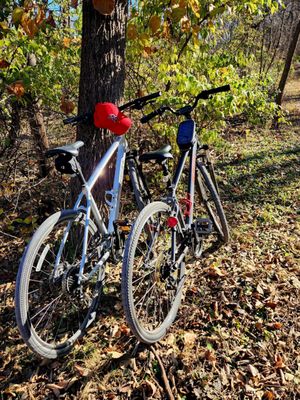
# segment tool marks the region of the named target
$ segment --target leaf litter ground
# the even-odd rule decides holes
[[[203,259],[189,264],[184,296],[178,317],[164,340],[159,343],[153,351],[138,344],[131,335],[124,319],[120,295],[120,270],[111,266],[97,322],[67,357],[51,362],[37,359],[23,344],[15,325],[13,296],[18,263],[25,239],[43,216],[52,211],[39,208],[45,198],[50,203],[55,200],[56,192],[50,195],[45,182],[40,182],[36,196],[32,196],[31,221],[22,210],[22,196],[18,195],[19,183],[14,186],[4,185],[6,193],[2,201],[11,200],[1,224],[1,272],[0,294],[1,298],[0,331],[0,389],[2,398],[39,399],[159,399],[168,398],[165,389],[166,377],[175,399],[265,399],[300,399],[300,345],[299,295],[300,289],[299,250],[299,168],[299,107],[295,107],[295,94],[289,103],[293,126],[284,127],[279,131],[230,129],[224,138],[226,145],[217,155],[217,168],[222,196],[232,233],[231,243]],[[16,195],[19,203],[15,208]],[[163,372],[159,361],[163,362]]]

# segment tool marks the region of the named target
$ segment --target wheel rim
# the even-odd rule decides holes
[[[131,280],[132,293],[131,294],[134,307],[135,318],[141,328],[148,332],[153,332],[160,329],[163,323],[167,321],[178,294],[178,286],[180,283],[180,273],[179,268],[173,272],[171,270],[171,230],[166,223],[170,213],[158,211],[152,214],[145,223],[142,228],[135,247],[134,257]]]
[[[86,324],[86,320],[96,301],[99,289],[96,276],[84,285],[78,286],[77,279],[82,252],[84,225],[84,218],[78,216],[74,219],[65,219],[58,222],[40,244],[34,256],[28,284],[28,318],[27,322],[39,341],[51,348],[60,348],[71,345],[81,334]],[[96,248],[96,237],[90,228],[88,238],[88,247],[87,255],[91,251],[85,271],[91,270],[99,256],[98,250],[91,250]],[[69,225],[69,233],[61,250],[60,261],[54,275],[54,265],[60,246],[61,241]]]

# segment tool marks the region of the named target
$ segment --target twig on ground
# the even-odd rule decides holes
[[[175,398],[172,393],[172,392],[167,375],[163,364],[154,346],[151,346],[151,352],[153,353],[157,360],[159,364],[161,371],[162,377],[168,397],[171,400],[175,400]]]

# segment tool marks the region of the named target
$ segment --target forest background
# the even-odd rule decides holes
[[[175,398],[244,399],[296,399],[299,394],[300,375],[298,342],[299,324],[297,297],[300,289],[298,255],[299,224],[296,220],[299,140],[299,85],[298,81],[299,43],[295,51],[288,84],[286,102],[282,102],[279,89],[292,41],[298,41],[300,6],[299,1],[247,0],[176,0],[132,1],[128,6],[126,42],[126,72],[124,101],[159,90],[163,92],[158,104],[182,105],[202,90],[230,83],[232,89],[230,93],[214,97],[198,107],[196,116],[203,142],[214,145],[223,198],[233,232],[233,242],[201,263],[201,273],[192,273],[177,323],[155,354],[146,348],[131,357],[135,344],[126,327],[120,307],[118,272],[112,273],[98,325],[86,340],[79,344],[68,358],[48,364],[37,361],[21,341],[14,323],[13,296],[15,277],[22,250],[35,228],[51,213],[66,204],[69,196],[68,181],[57,176],[44,156],[45,149],[75,140],[76,130],[62,126],[64,115],[76,114],[79,92],[82,16],[82,3],[76,0],[56,2],[0,0],[0,95],[1,271],[1,348],[0,383],[3,397],[32,398],[164,398],[164,388],[168,383]],[[145,128],[138,121],[140,114],[133,114],[134,125],[127,137],[131,147],[148,150],[170,142],[176,154],[176,121],[171,117],[158,119]],[[158,171],[150,178],[159,191],[160,175]],[[125,191],[124,202],[131,202],[130,193]],[[99,1],[94,0],[95,12],[99,12]],[[115,1],[105,2],[112,8]]]

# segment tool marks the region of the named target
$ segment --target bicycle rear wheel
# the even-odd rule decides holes
[[[148,344],[154,343],[163,337],[175,318],[180,304],[185,270],[183,261],[176,267],[172,269],[171,252],[174,251],[172,241],[172,229],[168,227],[167,220],[170,215],[170,207],[162,202],[153,202],[146,206],[140,214],[133,227],[126,245],[122,271],[122,295],[125,314],[129,325],[132,331],[139,340]]]
[[[230,238],[229,229],[225,214],[219,196],[210,176],[205,166],[201,162],[197,162],[196,176],[195,185],[196,192],[199,197],[198,201],[195,205],[195,211],[194,213],[196,218],[209,219],[211,220],[213,227],[213,231],[224,243],[228,242]]]
[[[100,271],[89,280],[78,286],[77,279],[82,253],[85,216],[84,212],[64,211],[50,216],[36,231],[23,255],[17,276],[15,302],[17,323],[23,339],[30,348],[41,357],[52,359],[67,353],[72,347],[75,341],[84,334],[85,330],[95,318],[96,311],[102,286],[103,270]],[[87,261],[85,268],[85,273],[90,271],[99,259],[99,233],[94,223],[90,221],[88,232]],[[57,268],[53,267],[59,258]]]

